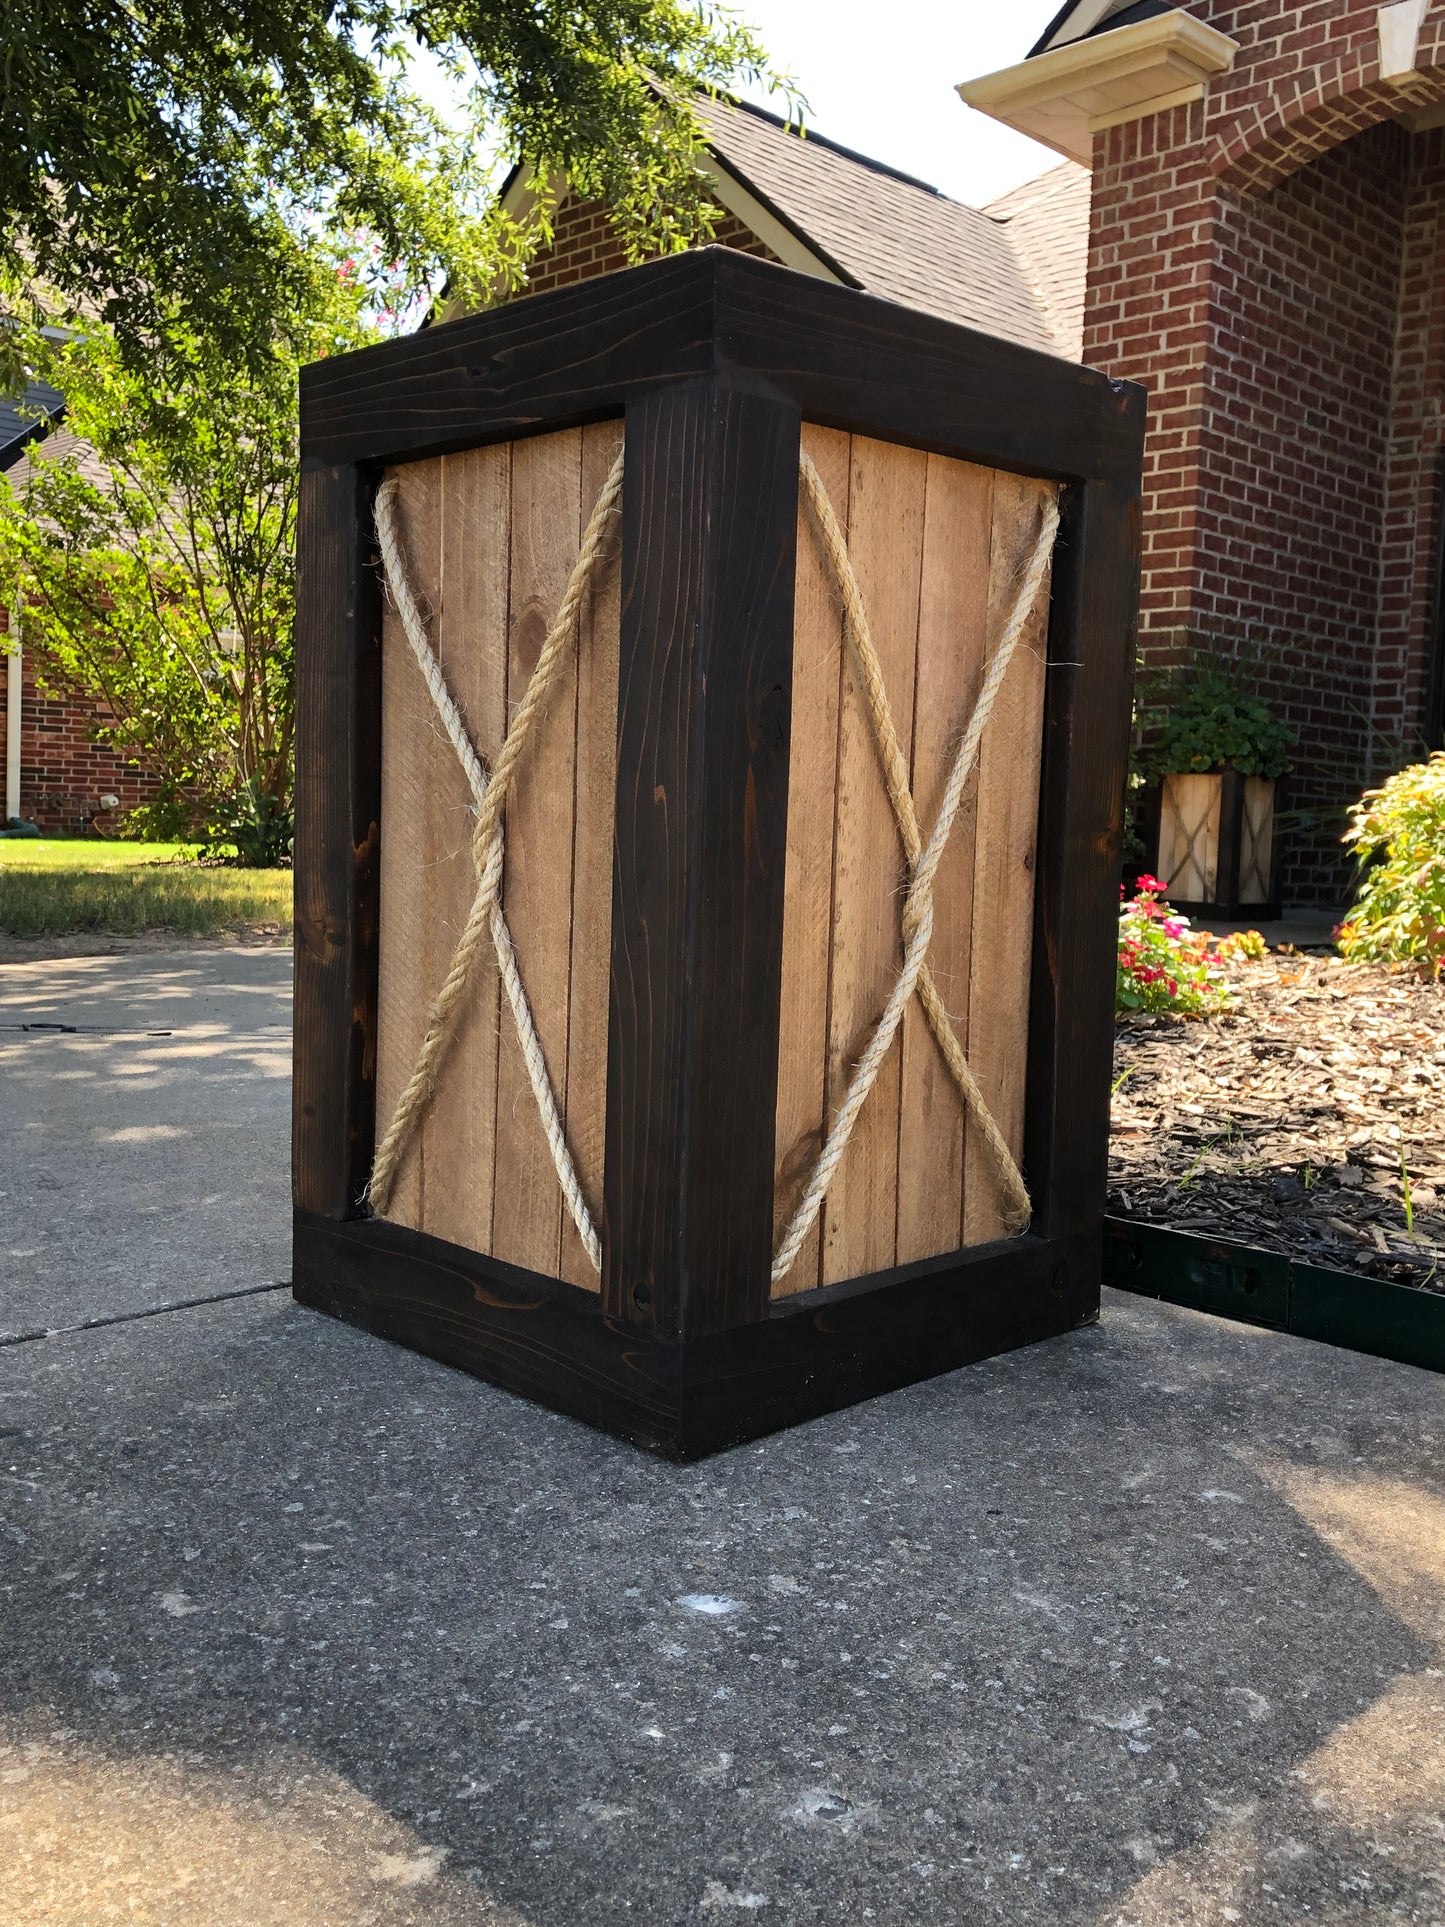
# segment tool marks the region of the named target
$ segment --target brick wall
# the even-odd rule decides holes
[[[1242,43],[1234,71],[1213,84],[1208,100],[1097,136],[1084,359],[1143,382],[1151,392],[1142,619],[1145,661],[1165,662],[1189,636],[1258,644],[1272,693],[1302,736],[1291,798],[1318,820],[1292,837],[1284,893],[1294,902],[1339,900],[1349,873],[1338,842],[1341,801],[1418,747],[1424,730],[1439,543],[1440,405],[1445,396],[1445,274],[1438,245],[1445,208],[1445,151],[1440,133],[1409,134],[1398,114],[1445,96],[1445,18],[1426,23],[1419,76],[1408,96],[1379,81],[1374,4],[1215,5],[1199,0],[1189,8]]]
[[[536,294],[626,267],[627,258],[605,207],[599,202],[579,202],[568,198],[557,213],[553,245],[534,258],[523,294]],[[769,260],[778,258],[738,217],[724,211],[713,236],[713,243]]]
[[[154,797],[155,781],[145,772],[119,758],[109,747],[91,740],[95,710],[81,699],[41,694],[37,689],[32,659],[22,662],[21,813],[48,832],[88,830],[98,816],[102,824]],[[7,737],[8,665],[0,663],[0,755]],[[107,793],[120,798],[120,810],[103,813],[99,799]],[[9,626],[0,615],[0,633]]]

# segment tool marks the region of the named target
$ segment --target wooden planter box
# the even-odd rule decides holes
[[[1149,795],[1147,845],[1153,853],[1154,873],[1166,884],[1169,903],[1185,913],[1236,919],[1253,916],[1266,921],[1280,916],[1277,822],[1282,787],[1276,780],[1227,771],[1167,775]]]
[[[690,1457],[1095,1319],[1099,1299],[1119,853],[1137,581],[1143,392],[1073,365],[724,250],[704,250],[551,293],[308,369],[303,379],[296,851],[295,1296],[645,1445]],[[593,580],[572,654],[508,798],[503,906],[582,1191],[601,1235],[600,1276],[567,1210],[489,951],[382,1220],[365,1202],[372,1163],[474,895],[471,795],[378,576],[373,502],[391,470],[408,566],[444,670],[481,754],[495,757],[564,590],[598,489],[625,444],[618,561]],[[996,1174],[914,998],[808,1239],[786,1277],[770,1282],[775,1244],[899,971],[905,862],[816,529],[799,491],[799,444],[812,456],[847,535],[926,837],[998,625],[1039,528],[1042,478],[1062,486],[1051,581],[1004,681],[937,885],[930,965],[981,1087],[1029,1183],[1032,1226],[1007,1237]]]

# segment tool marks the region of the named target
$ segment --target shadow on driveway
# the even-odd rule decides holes
[[[0,1351],[5,1755],[0,1760],[0,1834],[8,1867],[0,1920],[38,1927],[122,1918],[217,1927],[725,1922],[1204,1924],[1445,1918],[1445,1501],[1441,1498],[1442,1382],[1421,1372],[1112,1295],[1101,1327],[959,1373],[689,1469],[667,1465],[271,1296]]]

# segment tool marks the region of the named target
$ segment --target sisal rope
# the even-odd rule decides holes
[[[519,761],[576,631],[582,603],[594,576],[609,558],[608,525],[621,493],[624,457],[620,451],[589,520],[576,563],[523,699],[490,776],[473,743],[430,640],[410,582],[396,524],[397,478],[388,475],[376,499],[376,525],[385,573],[408,641],[444,728],[462,764],[477,807],[471,848],[478,892],[441,989],[432,1004],[418,1059],[377,1150],[368,1192],[374,1208],[384,1214],[416,1125],[430,1098],[472,972],[489,935],[550,1151],[569,1212],[595,1269],[601,1270],[600,1240],[583,1194],[500,903],[504,858],[503,810]],[[933,888],[990,717],[1049,567],[1059,519],[1056,495],[1045,498],[1040,531],[953,762],[937,819],[925,845],[865,608],[844,535],[815,465],[803,450],[799,468],[814,514],[815,528],[839,589],[847,637],[910,872],[902,919],[904,959],[882,1016],[854,1072],[804,1192],[783,1234],[770,1270],[773,1284],[787,1274],[809,1234],[912,995],[917,991],[942,1054],[992,1157],[1003,1190],[1005,1222],[1012,1231],[1026,1227],[1032,1208],[1021,1173],[974,1076],[926,962],[933,929]]]
[[[775,1285],[788,1273],[809,1234],[912,995],[917,990],[944,1059],[985,1142],[1000,1180],[1006,1227],[1015,1232],[1026,1228],[1032,1205],[1020,1171],[970,1067],[926,960],[934,921],[933,888],[989,719],[1048,570],[1059,521],[1056,495],[1051,489],[1044,503],[1041,528],[949,772],[942,804],[926,846],[922,837],[908,775],[861,592],[843,532],[816,466],[803,450],[800,465],[818,536],[842,599],[846,636],[864,698],[888,793],[910,871],[902,918],[905,957],[882,1016],[854,1071],[812,1174],[777,1248],[770,1274]]]
[[[376,524],[385,573],[408,641],[448,735],[462,763],[477,806],[471,849],[479,887],[446,977],[432,1005],[418,1059],[376,1153],[368,1194],[375,1209],[384,1215],[414,1128],[430,1097],[472,973],[490,934],[533,1093],[566,1204],[594,1269],[601,1270],[601,1242],[584,1197],[500,903],[504,858],[503,810],[518,764],[576,631],[584,596],[608,554],[609,525],[621,494],[624,458],[620,451],[591,514],[562,602],[547,634],[520,707],[512,721],[490,777],[474,747],[430,641],[411,587],[396,527],[397,478],[389,474],[377,495]]]

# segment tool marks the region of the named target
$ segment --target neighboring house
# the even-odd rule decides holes
[[[1291,797],[1319,819],[1288,842],[1284,894],[1293,901],[1337,902],[1347,876],[1338,844],[1340,801],[1443,737],[1445,683],[1445,5],[1439,0],[1310,0],[1190,0],[1182,8],[1153,0],[1069,0],[1025,62],[961,87],[964,99],[1091,169],[1093,186],[1082,358],[1150,390],[1143,598],[1145,656],[1165,657],[1189,636],[1258,644],[1275,697],[1302,735]]]
[[[925,183],[811,133],[802,134],[765,110],[727,100],[703,100],[698,105],[710,139],[702,163],[722,213],[714,241],[1049,352],[1079,357],[1089,175],[1077,165],[1066,164],[982,211],[950,199]],[[626,259],[604,206],[568,198],[564,187],[552,246],[532,263],[525,294],[533,294],[623,267]],[[527,174],[518,169],[505,186],[502,198],[513,212],[523,212],[531,191]]]
[[[151,799],[157,787],[149,774],[118,756],[108,745],[93,740],[96,709],[83,698],[38,691],[33,660],[24,650],[24,623],[21,611],[19,655],[10,655],[0,687],[0,738],[6,745],[5,812],[35,821],[46,831],[79,831]],[[46,384],[34,383],[21,403],[0,403],[0,486],[23,487],[33,462],[81,452],[82,464],[98,480],[105,474],[91,448],[63,426],[64,399]],[[15,612],[6,594],[0,629],[8,641]]]

